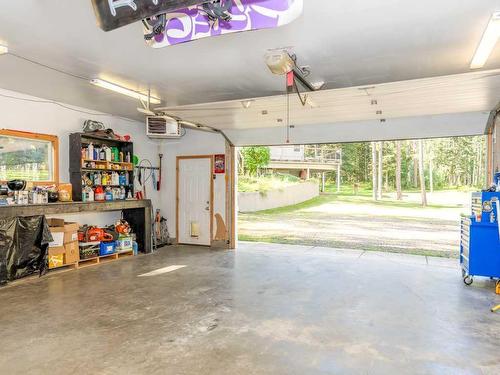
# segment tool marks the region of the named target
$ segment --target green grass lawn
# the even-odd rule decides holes
[[[279,190],[289,186],[297,184],[301,182],[299,178],[291,175],[285,174],[272,174],[274,175],[254,176],[238,176],[238,192],[259,192],[263,194],[269,191],[274,190]]]
[[[7,170],[0,173],[0,180],[4,180],[6,181],[16,179],[23,179],[29,181],[48,181],[50,176],[48,170],[31,171],[11,170]]]
[[[353,195],[351,187],[343,187],[339,194],[333,193],[325,193],[311,200],[295,205],[256,212],[239,214],[239,240],[246,241],[355,249],[457,258],[458,248],[455,242],[459,240],[458,225],[460,213],[463,209],[463,204],[439,204],[440,198],[423,208],[418,201],[418,193],[413,194],[413,202],[408,197],[407,191],[403,201],[387,198],[380,201],[372,201],[371,190],[359,188],[358,195]],[[444,191],[443,196],[449,196]],[[359,236],[356,232],[359,227]]]
[[[431,208],[457,208],[461,206],[457,205],[429,204],[426,208],[422,207],[419,203],[385,199],[378,201],[373,201],[370,194],[369,196],[365,194],[356,195],[349,195],[346,191],[339,193],[341,194],[326,193],[305,202],[295,205],[266,210],[244,215],[274,215],[298,212],[304,209],[316,207],[323,204],[335,202],[338,203],[349,203],[363,205],[368,205],[384,207],[399,207],[404,208],[419,209],[423,210]]]

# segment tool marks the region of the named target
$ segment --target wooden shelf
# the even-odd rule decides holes
[[[96,185],[95,184],[89,185],[83,185],[82,183],[82,187],[90,186],[93,187],[101,186],[104,187],[128,187],[132,186],[131,184],[119,185],[108,184],[102,185],[104,184]]]
[[[152,205],[150,200],[143,200],[132,199],[128,200],[96,202],[59,202],[40,205],[33,204],[27,205],[14,205],[0,206],[0,217],[25,216],[57,214],[87,212],[98,212],[115,211],[145,208],[151,211]]]
[[[96,140],[104,142],[118,143],[121,144],[129,144],[133,142],[120,140],[115,139],[111,139],[103,137],[100,137],[92,134],[84,133],[80,133],[80,136],[83,138],[87,139]]]
[[[87,147],[89,143],[94,143],[99,146],[101,143],[110,147],[117,147],[124,157],[129,154],[132,159],[134,154],[132,142],[110,139],[86,133],[73,133],[69,135],[70,143],[69,163],[70,181],[73,186],[73,199],[77,201],[81,201],[83,197],[82,183],[83,175],[94,172],[109,173],[109,172],[128,173],[129,180],[129,184],[123,186],[134,196],[134,185],[135,173],[134,164],[130,162],[119,161],[95,160],[87,159],[81,152],[83,148]]]
[[[86,159],[82,159],[82,162],[90,162],[103,163],[118,164],[123,165],[127,165],[131,166],[134,164],[130,162],[118,162],[114,161],[98,160]]]
[[[82,171],[88,170],[107,171],[121,172],[122,171],[133,171],[134,167],[132,163],[120,162],[100,161],[96,160],[92,160],[82,159],[81,168]],[[84,167],[84,163],[90,163],[92,162],[101,165],[105,166],[105,168],[92,168]],[[118,165],[122,167],[121,169],[112,168],[111,165]]]
[[[81,168],[81,171],[84,172],[130,172],[133,170],[131,169],[108,169],[90,168]],[[77,174],[80,171],[76,171]]]
[[[131,199],[125,200],[96,202],[60,202],[44,204],[14,205],[0,206],[0,218],[42,215],[52,215],[75,214],[89,212],[95,213],[100,212],[121,211],[123,219],[127,221],[131,226],[133,231],[136,235],[136,240],[142,253],[150,253],[152,250],[151,236],[152,226],[152,204],[150,200],[146,199],[143,200]]]

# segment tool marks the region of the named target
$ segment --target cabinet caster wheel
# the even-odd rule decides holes
[[[467,285],[469,286],[472,285],[473,281],[473,277],[469,275],[468,275],[466,276],[465,276],[463,280],[466,286]]]

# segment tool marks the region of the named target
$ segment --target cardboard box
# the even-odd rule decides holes
[[[65,222],[64,225],[64,244],[70,243],[76,241],[78,241],[78,235],[79,223]]]
[[[75,263],[80,260],[80,255],[78,241],[74,241],[68,243],[64,245],[65,253],[65,257],[64,264],[71,264]]]
[[[58,246],[60,247],[52,247],[48,249],[48,261],[49,269],[60,267],[64,265],[65,252],[65,248],[62,246]]]
[[[88,242],[86,243],[79,243],[79,245],[80,259],[85,260],[83,259],[88,259],[98,257],[99,255],[100,246],[100,242]]]
[[[64,221],[63,219],[59,219],[49,218],[51,219],[47,219],[48,225],[49,225],[51,234],[53,238],[53,242],[49,243],[49,248],[60,247],[62,247],[64,243]]]
[[[120,235],[119,239],[116,242],[116,251],[122,251],[129,250],[133,249],[133,241],[131,236],[126,236]]]
[[[60,247],[68,243],[73,242],[78,240],[78,231],[79,227],[78,223],[66,222],[62,219],[50,218],[47,221],[54,241],[49,244],[49,247]]]
[[[64,262],[64,254],[59,254],[57,255],[49,255],[48,260],[48,265],[49,269],[57,268],[63,266]]]

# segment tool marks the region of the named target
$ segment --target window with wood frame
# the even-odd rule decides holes
[[[0,182],[4,182],[15,179],[20,179],[32,182],[36,185],[51,184],[59,184],[59,142],[57,136],[4,129],[0,129]]]

